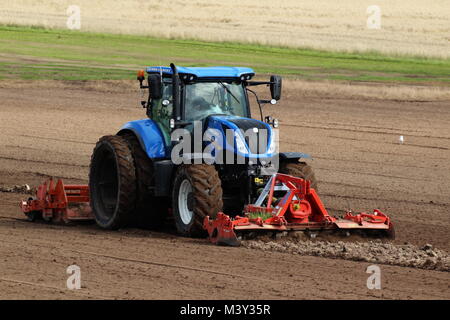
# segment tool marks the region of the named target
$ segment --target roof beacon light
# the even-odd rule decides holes
[[[143,82],[145,79],[145,74],[144,70],[139,70],[137,73],[137,80],[138,80],[140,84],[140,87],[142,90],[143,86]]]

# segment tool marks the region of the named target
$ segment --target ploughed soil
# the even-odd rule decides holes
[[[374,299],[450,299],[448,254],[450,244],[450,101],[377,98],[312,93],[301,89],[284,88],[282,101],[276,106],[265,106],[265,113],[280,119],[281,150],[306,152],[313,156],[311,163],[319,180],[319,193],[330,214],[338,215],[349,209],[357,211],[383,210],[393,218],[397,239],[391,243],[355,239],[356,243],[345,240],[294,239],[270,241],[248,241],[239,248],[213,246],[203,239],[189,239],[176,236],[170,229],[165,233],[132,228],[116,231],[104,231],[91,224],[66,226],[27,222],[18,205],[18,201],[29,196],[21,186],[27,184],[34,187],[50,176],[61,177],[70,183],[86,183],[91,152],[98,138],[107,134],[113,134],[127,121],[146,117],[139,105],[139,96],[133,86],[123,82],[59,82],[0,82],[0,299],[142,299]],[[80,266],[82,287],[79,291],[66,289],[67,267],[73,264]],[[374,264],[381,268],[381,290],[368,290],[366,268]]]

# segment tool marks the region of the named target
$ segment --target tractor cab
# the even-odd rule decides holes
[[[264,102],[274,104],[281,98],[281,76],[272,76],[269,82],[251,81],[255,74],[251,68],[233,67],[176,67],[172,63],[171,67],[148,67],[146,71],[148,75],[148,86],[143,86],[144,72],[140,71],[138,78],[141,84],[141,88],[149,88],[148,100],[140,102],[147,108],[147,114],[149,118],[156,122],[163,133],[167,147],[171,145],[170,135],[175,129],[182,128],[192,130],[195,121],[201,121],[203,132],[209,128],[214,127],[219,130],[229,129],[233,130],[240,129],[244,131],[256,128],[255,130],[264,129],[271,132],[271,126],[277,126],[277,122],[270,117],[263,119],[261,106]],[[248,88],[255,85],[270,85],[272,100],[259,100],[254,92]],[[254,93],[261,112],[261,121],[251,119],[251,115],[248,92]],[[252,153],[251,147],[247,146],[248,153]],[[214,123],[210,122],[213,117]],[[268,150],[266,145],[263,149]],[[241,148],[243,152],[245,148]]]

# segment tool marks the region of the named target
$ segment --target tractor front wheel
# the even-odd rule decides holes
[[[173,185],[172,202],[173,216],[177,230],[181,234],[187,236],[200,236],[204,234],[203,225],[203,221],[206,216],[214,218],[219,211],[222,211],[223,206],[221,181],[214,166],[203,164],[193,165],[184,165],[179,167],[176,173]]]
[[[281,163],[281,166],[279,171],[280,173],[289,175],[293,176],[307,180],[309,180],[311,184],[311,188],[316,189],[314,190],[318,191],[318,183],[313,170],[311,166],[310,166],[304,162],[288,162],[286,163]]]
[[[122,136],[103,136],[95,146],[91,160],[89,179],[90,199],[90,204],[95,216],[95,220],[100,227],[106,229],[118,229],[127,225],[135,208],[136,194],[136,178],[134,162],[132,152],[128,143]]]

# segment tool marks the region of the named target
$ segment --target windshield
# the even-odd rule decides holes
[[[185,102],[185,120],[188,121],[200,120],[212,114],[218,114],[233,115],[243,117],[248,117],[247,110],[247,103],[244,88],[241,83],[237,82],[228,83],[224,82],[200,82],[186,85]]]

